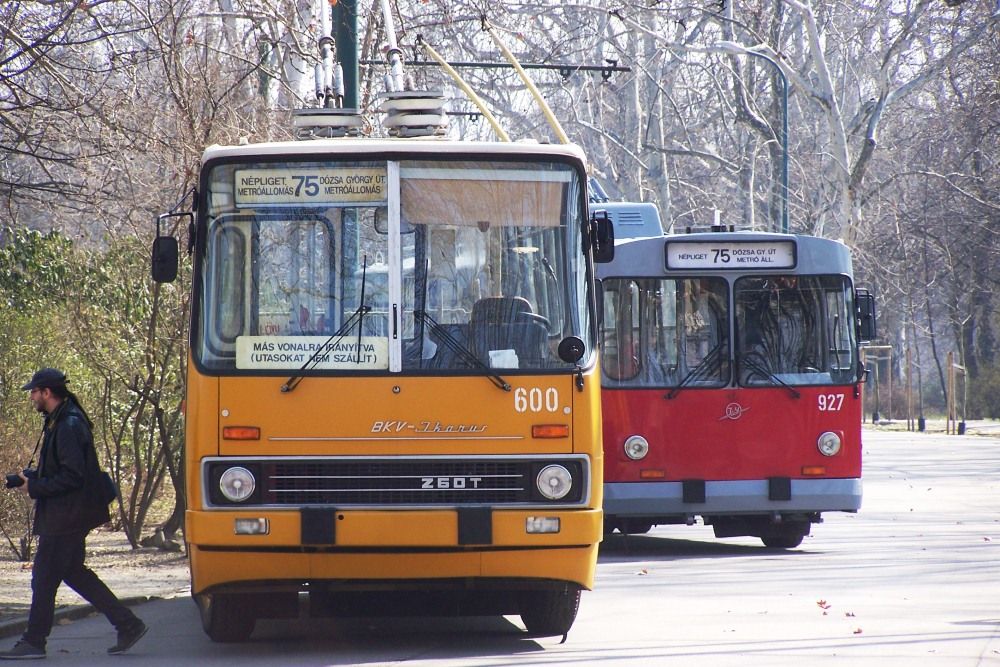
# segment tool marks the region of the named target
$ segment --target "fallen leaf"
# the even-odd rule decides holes
[[[824,609],[828,609],[832,606],[825,600],[821,599],[822,600],[818,600],[816,604],[821,608]]]
[[[857,635],[862,633],[863,632],[861,628],[856,628],[853,632],[853,634]]]
[[[642,569],[636,574],[639,576],[643,576],[648,574],[648,570],[646,569]]]
[[[855,617],[855,613],[849,611],[845,613],[846,618],[847,617]]]

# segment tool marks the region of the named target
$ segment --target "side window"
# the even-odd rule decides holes
[[[641,348],[640,359],[643,381],[650,386],[662,386],[675,380],[679,363],[678,342],[679,330],[677,324],[677,286],[675,281],[652,279],[644,282],[644,288],[642,292],[641,325],[643,344]]]
[[[639,288],[633,280],[604,280],[604,317],[600,345],[602,373],[607,378],[613,381],[625,381],[636,377],[640,370],[637,344],[639,305]]]
[[[853,381],[857,365],[855,353],[857,348],[855,337],[853,289],[848,285],[839,289],[828,289],[825,293],[826,325],[828,349],[827,368],[832,375],[835,382],[848,382]]]
[[[219,354],[231,351],[237,337],[245,332],[246,306],[246,269],[247,245],[245,231],[245,221],[231,220],[214,226],[210,239],[212,263],[208,268],[210,291],[206,294],[208,303],[205,312],[209,320],[207,329],[210,334],[209,346]]]

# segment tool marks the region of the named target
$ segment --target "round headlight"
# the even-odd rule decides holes
[[[228,469],[220,475],[219,484],[220,490],[225,498],[232,502],[242,502],[251,496],[255,488],[255,480],[253,474],[245,468],[236,466]]]
[[[840,452],[842,442],[840,436],[832,432],[823,432],[817,442],[818,451],[825,456],[833,456]]]
[[[539,491],[545,498],[552,500],[558,500],[563,498],[568,494],[572,487],[572,477],[569,471],[561,465],[553,464],[545,467],[538,474],[536,480],[536,484]]]
[[[641,460],[649,453],[649,446],[648,442],[644,437],[637,435],[633,435],[626,439],[624,446],[624,451],[627,457],[633,460]]]

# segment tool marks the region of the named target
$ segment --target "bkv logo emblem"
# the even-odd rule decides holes
[[[720,421],[727,420],[737,420],[751,408],[744,407],[737,402],[732,402],[726,406],[724,415],[718,419]]]

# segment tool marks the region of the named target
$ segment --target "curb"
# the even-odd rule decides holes
[[[88,604],[80,605],[67,605],[56,609],[54,616],[54,626],[62,620],[72,621],[81,619],[93,614],[99,613],[92,605]],[[0,639],[22,634],[27,627],[28,617],[23,616],[0,623]],[[134,596],[119,599],[121,603],[130,607],[139,605],[150,601],[164,599],[158,596]]]

